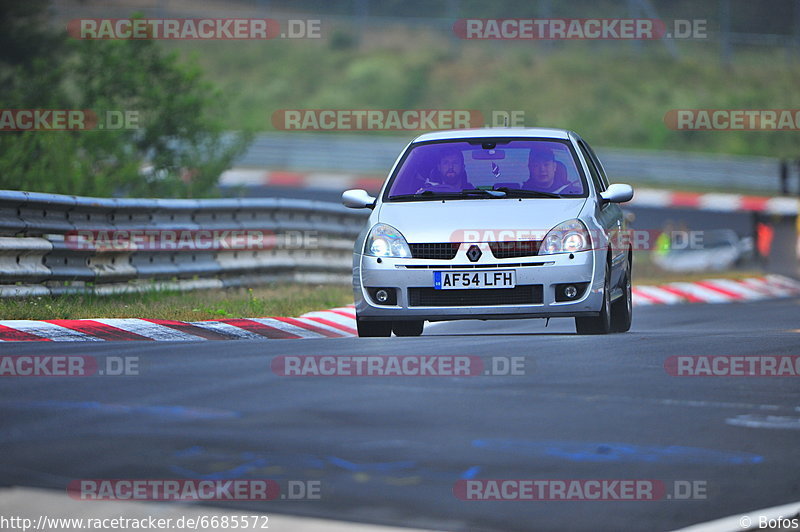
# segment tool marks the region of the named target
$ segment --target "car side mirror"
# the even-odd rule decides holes
[[[357,209],[366,208],[374,209],[376,198],[371,196],[364,189],[351,189],[342,193],[341,199],[344,206]]]
[[[607,202],[614,203],[622,203],[630,201],[634,195],[634,190],[629,184],[611,184],[606,190],[600,193],[601,199]]]

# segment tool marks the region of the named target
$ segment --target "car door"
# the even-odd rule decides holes
[[[607,202],[598,203],[595,215],[612,243],[621,242],[624,229],[624,218],[622,210],[618,204]],[[603,168],[590,146],[583,139],[577,138],[578,146],[588,166],[592,183],[598,196],[601,192],[605,191],[609,184]],[[612,244],[611,282],[612,286],[620,286],[624,271],[624,262],[626,258],[626,250]]]

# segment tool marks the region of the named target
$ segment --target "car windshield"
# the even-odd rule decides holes
[[[546,198],[581,197],[586,195],[585,183],[576,163],[576,158],[568,143],[554,140],[516,140],[477,139],[466,141],[427,143],[413,146],[396,172],[385,199],[391,201],[440,199],[446,197],[481,198],[516,197],[541,197]],[[484,191],[501,190],[506,194],[491,194]]]

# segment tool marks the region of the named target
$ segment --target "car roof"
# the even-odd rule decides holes
[[[549,138],[563,140],[568,140],[569,136],[572,132],[564,129],[542,128],[519,128],[504,127],[502,128],[486,128],[445,130],[432,132],[423,134],[414,139],[412,142],[422,142],[444,140],[456,140],[489,137],[495,138],[502,137],[520,137]]]

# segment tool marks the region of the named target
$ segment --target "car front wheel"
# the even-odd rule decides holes
[[[606,264],[602,307],[599,316],[595,317],[575,317],[576,332],[581,335],[592,334],[608,334],[611,330],[611,313],[612,313],[610,297],[610,272],[608,264]]]
[[[611,325],[612,332],[626,332],[630,330],[632,319],[632,265],[629,257],[627,266],[623,288],[623,296],[612,304]]]

